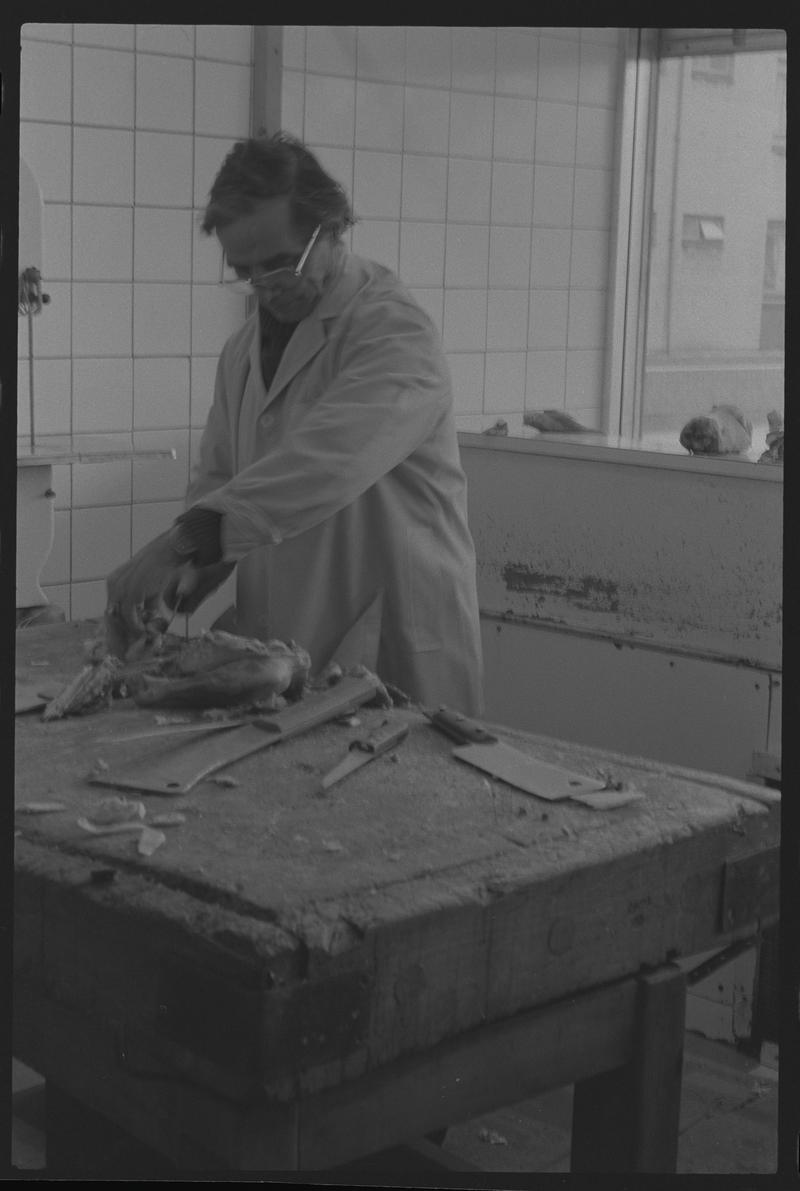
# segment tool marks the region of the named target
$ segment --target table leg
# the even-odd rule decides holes
[[[575,1083],[573,1111],[571,1172],[627,1172],[672,1173],[676,1171],[685,1019],[686,980],[683,971],[675,965],[667,965],[640,978],[633,1060],[624,1066]]]
[[[73,1178],[84,1176],[98,1176],[132,1178],[154,1178],[174,1170],[166,1159],[127,1134],[121,1127],[87,1107],[48,1079],[46,1086],[46,1171],[49,1177]]]

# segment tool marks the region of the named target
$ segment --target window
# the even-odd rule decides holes
[[[630,152],[630,206],[621,202],[617,239],[627,256],[624,299],[615,303],[610,431],[616,412],[619,431],[636,445],[683,452],[678,436],[685,422],[721,403],[735,404],[753,424],[753,447],[747,458],[757,459],[763,449],[770,411],[783,412],[785,275],[785,157],[774,152],[774,140],[785,127],[785,36],[778,31],[686,30],[640,30],[634,53],[630,49],[626,85],[630,128],[627,143],[623,112],[622,140],[623,184],[626,152]],[[725,75],[728,85],[721,89],[697,86],[711,74]],[[613,402],[615,377],[619,385],[618,405]]]
[[[724,241],[724,217],[720,216],[698,215],[684,215],[682,238],[684,247],[698,246],[716,248],[721,248]]]

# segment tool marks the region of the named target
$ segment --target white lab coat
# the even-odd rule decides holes
[[[333,659],[349,665],[360,661],[422,703],[446,704],[474,715],[482,709],[482,667],[474,549],[467,523],[466,481],[460,464],[449,374],[437,332],[429,318],[388,268],[345,253],[337,274],[312,313],[297,326],[267,391],[261,373],[259,317],[256,311],[225,344],[218,365],[215,394],[188,491],[188,500],[222,512],[223,559],[237,562],[236,632],[262,639],[293,639],[309,651],[315,673]]]

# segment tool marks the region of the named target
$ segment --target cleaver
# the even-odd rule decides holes
[[[187,728],[162,729],[155,735],[176,738],[173,745],[129,766],[113,767],[89,778],[90,784],[163,795],[180,795],[188,793],[196,784],[218,770],[263,749],[355,710],[375,697],[379,682],[372,674],[361,676],[345,676],[335,686],[324,692],[311,694],[301,701],[273,714],[231,723],[229,731],[220,732],[216,723],[189,726],[189,730],[206,734],[206,739],[186,741]],[[134,734],[129,739],[138,740],[141,734]]]
[[[480,723],[442,705],[436,712],[421,709],[433,725],[461,744],[453,750],[453,756],[525,792],[546,800],[576,799],[596,806],[592,797],[605,788],[605,781],[588,777],[539,760],[503,742]]]

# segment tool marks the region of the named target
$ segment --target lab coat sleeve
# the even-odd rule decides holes
[[[199,502],[202,497],[226,484],[233,477],[233,455],[229,427],[228,398],[225,383],[224,351],[217,366],[214,397],[200,442],[197,461],[193,468],[186,496],[186,507]]]
[[[336,344],[328,347],[339,352],[336,376],[323,392],[295,394],[307,407],[303,418],[290,434],[269,445],[262,457],[204,498],[202,503],[223,513],[223,555],[226,560],[237,560],[255,548],[303,533],[346,507],[423,444],[451,408],[452,394],[448,371],[435,328],[422,310],[404,298],[386,297],[355,313]]]

